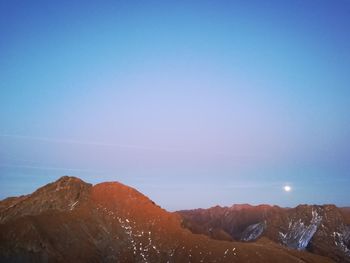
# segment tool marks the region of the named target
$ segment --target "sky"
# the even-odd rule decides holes
[[[283,206],[295,206],[302,203],[313,204],[333,203],[340,206],[349,206],[350,158],[350,1],[297,0],[167,1],[32,1],[0,0],[0,199],[10,196],[26,194],[64,175],[76,176],[93,184],[105,181],[118,181],[136,188],[157,203],[170,211],[218,205],[229,206],[235,203],[272,204]],[[282,190],[287,184],[293,189],[289,193]]]

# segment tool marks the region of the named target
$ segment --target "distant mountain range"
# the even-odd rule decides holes
[[[302,205],[292,209],[273,206],[261,206],[235,205],[231,207],[217,207],[170,213],[159,207],[148,198],[132,188],[116,182],[110,182],[92,185],[74,177],[65,176],[56,181],[40,188],[32,194],[18,197],[13,197],[0,201],[0,262],[121,262],[125,263],[140,262],[180,262],[335,262],[350,262],[350,209],[336,207],[332,205],[318,206]]]
[[[338,208],[333,205],[300,205],[295,208],[283,208],[276,206],[263,205],[253,206],[247,204],[245,205],[234,205],[231,207],[222,207],[218,206],[207,209],[197,209],[177,212],[183,217],[183,225],[188,228],[194,233],[200,234],[204,234],[214,239],[232,241],[253,242],[263,238],[268,238],[268,239],[292,249],[307,251],[328,257],[338,262],[350,262],[350,208]]]

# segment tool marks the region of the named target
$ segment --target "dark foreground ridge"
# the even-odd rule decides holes
[[[229,240],[216,240],[202,234],[194,234],[183,226],[188,226],[190,221],[197,225],[188,212],[170,213],[161,208],[145,196],[132,188],[116,182],[101,183],[94,186],[74,177],[64,176],[58,180],[39,189],[30,195],[8,198],[0,202],[0,262],[121,262],[125,263],[140,262],[280,262],[333,262],[330,258],[295,249],[290,249],[285,245],[280,245],[276,240],[266,233],[270,223],[264,220],[263,227],[264,231],[255,242],[241,242],[236,240],[235,235],[221,228]],[[249,230],[243,230],[241,235],[249,237]],[[206,231],[206,226],[197,224],[201,230]],[[225,215],[216,214],[224,221]],[[280,222],[284,226],[284,222],[282,217]],[[287,235],[281,227],[283,235]]]

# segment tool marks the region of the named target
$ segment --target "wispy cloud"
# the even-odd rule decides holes
[[[137,145],[127,144],[120,144],[108,143],[92,141],[84,141],[64,139],[56,138],[42,137],[22,135],[10,134],[0,134],[0,137],[7,138],[21,139],[28,140],[38,141],[52,143],[60,143],[67,144],[82,145],[91,146],[106,147],[110,147],[124,149],[132,149],[139,150],[154,151],[167,152],[188,153],[195,153],[199,154],[204,152],[190,149],[185,149],[162,147],[150,147]],[[215,155],[228,155],[228,153],[215,151],[211,151],[208,153]]]
[[[43,166],[25,165],[7,164],[0,164],[0,167],[15,168],[33,169],[38,170],[56,170],[63,171],[82,172],[87,172],[102,173],[103,171],[92,170],[90,169],[73,168],[59,167]]]
[[[102,171],[93,170],[89,169],[73,168],[60,167],[48,166],[25,165],[17,164],[0,164],[0,167],[11,168],[21,168],[25,169],[42,170],[55,170],[59,171],[76,172],[81,172],[98,173],[100,174],[104,172]]]
[[[225,186],[226,189],[235,189],[248,188],[246,189],[255,188],[261,188],[276,187],[280,187],[284,185],[285,183],[286,182],[279,181],[275,181],[273,182],[246,182],[232,183],[228,185]]]
[[[158,188],[167,189],[180,188],[178,189],[185,188],[183,187],[189,188],[214,189],[216,188],[229,190],[232,189],[245,189],[268,188],[280,188],[286,184],[286,182],[280,181],[275,181],[271,182],[245,182],[229,183],[224,186],[220,185],[216,185],[212,183],[197,183],[199,182],[193,183],[186,183],[185,187],[184,185],[183,183],[174,183],[170,185],[166,183],[153,183],[138,182],[139,185],[150,188]]]

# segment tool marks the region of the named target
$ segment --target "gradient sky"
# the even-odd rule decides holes
[[[1,0],[0,8],[0,198],[29,193],[38,187],[54,180],[63,175],[75,175],[89,182],[118,181],[135,187],[168,210],[248,203],[255,204],[264,203],[292,206],[302,203],[334,203],[340,206],[349,206],[350,162],[350,0],[230,1],[23,1]],[[294,189],[286,194],[282,188],[287,183]]]

